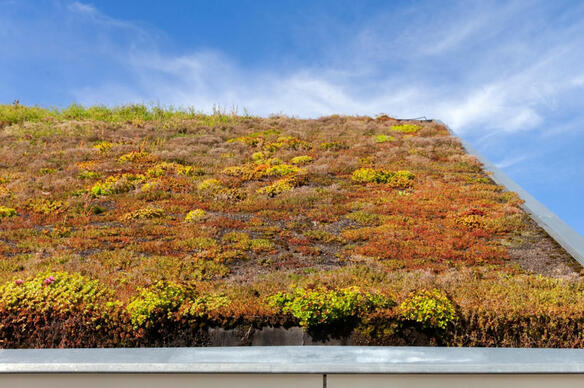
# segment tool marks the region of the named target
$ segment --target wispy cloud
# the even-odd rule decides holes
[[[403,7],[380,12],[347,28],[333,26],[339,34],[332,38],[321,32],[329,26],[305,26],[302,37],[318,39],[313,58],[282,67],[280,63],[252,67],[243,65],[219,47],[166,50],[169,37],[153,27],[115,18],[84,2],[54,3],[49,16],[37,14],[37,7],[16,2],[3,3],[3,11],[0,15],[0,36],[4,45],[0,64],[6,71],[0,73],[1,92],[19,87],[18,77],[38,77],[36,96],[51,105],[56,94],[65,102],[74,101],[86,104],[116,104],[132,102],[159,103],[165,105],[192,106],[199,110],[210,111],[214,105],[244,107],[253,114],[283,113],[300,117],[315,117],[334,113],[374,115],[384,113],[402,118],[425,116],[443,120],[503,168],[518,171],[525,166],[550,180],[568,179],[550,171],[549,155],[570,152],[572,163],[584,161],[572,144],[561,143],[561,138],[583,132],[584,106],[584,4],[532,1],[454,3],[444,6],[409,4]],[[571,181],[576,182],[584,176],[574,170]],[[10,95],[9,101],[19,97]]]
[[[160,32],[108,16],[92,5],[76,1],[57,11],[53,34],[62,23],[67,34],[61,37],[69,55],[76,55],[115,68],[102,82],[72,85],[70,92],[74,99],[83,103],[119,103],[135,101],[194,106],[206,111],[216,104],[246,107],[253,113],[265,115],[280,112],[305,117],[334,113],[375,114],[382,112],[402,117],[430,116],[440,118],[461,134],[476,131],[511,132],[535,129],[546,120],[546,114],[557,109],[563,93],[583,85],[581,67],[584,57],[580,48],[584,43],[584,23],[581,18],[549,31],[543,29],[537,12],[530,17],[524,13],[538,9],[517,1],[503,6],[504,13],[496,7],[476,6],[457,6],[440,12],[434,20],[424,16],[401,21],[407,16],[422,15],[416,8],[408,8],[396,15],[382,14],[371,20],[363,20],[361,29],[337,51],[353,51],[344,58],[324,58],[318,68],[308,64],[288,70],[242,68],[224,52],[206,50],[171,54],[160,49]],[[523,20],[521,29],[515,28],[518,16]],[[388,32],[387,24],[397,26],[397,31]]]
[[[504,169],[515,165],[528,159],[528,155],[516,155],[518,156],[509,157],[505,159],[495,163],[495,166],[501,169]]]
[[[376,114],[383,112],[401,117],[429,116],[442,119],[458,132],[470,134],[476,131],[511,132],[535,129],[546,121],[546,115],[557,108],[563,93],[583,86],[581,64],[584,60],[581,48],[584,43],[584,19],[575,19],[559,28],[545,31],[536,8],[519,1],[503,5],[504,13],[497,7],[476,6],[458,6],[440,11],[434,19],[422,15],[417,8],[407,8],[397,15],[383,14],[361,23],[361,29],[336,50],[347,53],[344,58],[333,56],[323,59],[317,68],[309,64],[281,71],[271,68],[252,69],[239,67],[234,59],[219,51],[202,50],[172,54],[160,49],[161,32],[108,16],[92,5],[76,1],[59,10],[53,29],[64,23],[67,34],[62,36],[69,55],[74,55],[77,47],[79,58],[96,61],[112,71],[102,82],[75,83],[69,91],[74,99],[82,103],[160,102],[164,104],[193,105],[200,110],[210,110],[214,104],[245,107],[251,112],[263,115],[278,112],[307,117],[336,113],[359,114]],[[522,21],[522,28],[515,27],[519,17]],[[396,31],[388,31],[388,25],[396,26]]]
[[[510,132],[537,128],[545,119],[547,111],[557,109],[558,97],[567,90],[582,86],[582,76],[568,77],[576,72],[583,58],[578,46],[584,43],[584,24],[577,21],[559,30],[525,38],[530,33],[529,18],[523,14],[528,7],[515,3],[502,13],[492,8],[456,9],[456,20],[423,21],[423,25],[411,20],[405,31],[383,39],[378,31],[386,31],[382,19],[363,23],[363,29],[345,47],[354,47],[368,39],[374,39],[379,43],[375,54],[390,70],[386,72],[374,65],[362,68],[360,60],[340,61],[337,57],[316,68],[309,65],[282,72],[271,69],[242,69],[222,52],[198,51],[175,56],[156,49],[156,45],[142,45],[143,41],[155,40],[147,31],[130,23],[110,18],[91,6],[76,2],[68,8],[73,12],[87,14],[87,22],[96,34],[106,31],[113,35],[120,29],[126,34],[135,33],[136,39],[117,43],[113,37],[107,41],[119,57],[115,58],[133,76],[125,81],[73,89],[73,96],[82,103],[124,102],[128,99],[182,105],[192,105],[206,111],[216,104],[244,106],[254,113],[263,115],[279,112],[306,117],[333,113],[372,114],[383,112],[403,117],[424,115],[441,118],[462,134],[478,129]],[[416,65],[421,56],[431,56],[448,76],[433,77],[434,70],[428,70]],[[515,24],[518,16],[527,24],[516,38],[500,39]],[[402,47],[401,58],[393,60],[397,52],[383,52],[381,48]],[[367,58],[370,54],[359,51],[356,56]],[[541,39],[549,41],[549,46],[540,47]]]
[[[68,7],[71,11],[76,12],[87,14],[95,15],[99,13],[93,5],[82,3],[76,1],[68,5]]]

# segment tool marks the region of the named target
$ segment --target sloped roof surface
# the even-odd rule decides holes
[[[439,301],[443,296],[465,314],[477,307],[502,314],[517,311],[555,311],[560,305],[571,314],[582,314],[580,265],[525,213],[517,195],[494,183],[475,156],[469,155],[443,124],[427,121],[399,121],[383,115],[378,118],[331,116],[315,120],[301,120],[284,117],[259,118],[225,115],[170,114],[158,116],[111,116],[69,118],[63,115],[42,115],[18,121],[5,119],[0,134],[0,279],[6,283],[2,291],[5,311],[14,294],[20,295],[15,303],[28,303],[20,290],[28,284],[46,293],[53,283],[92,284],[103,304],[115,301],[135,329],[147,330],[151,318],[162,308],[184,317],[204,315],[220,326],[226,317],[267,323],[290,322],[309,327],[327,322],[329,311],[314,311],[298,304],[312,298],[323,307],[332,296],[358,300],[343,311],[351,316],[406,313],[406,302],[418,294]],[[548,298],[566,289],[559,305]],[[413,315],[408,318],[425,326],[424,318]]]

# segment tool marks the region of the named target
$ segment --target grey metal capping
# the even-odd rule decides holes
[[[499,348],[470,348],[335,346],[283,347],[171,348],[105,349],[46,349],[0,350],[0,373],[295,373],[310,374],[359,373],[431,373],[435,374],[470,373],[584,373],[584,350],[574,349],[521,349]]]
[[[484,166],[486,170],[492,172],[491,178],[498,184],[506,187],[508,191],[516,192],[524,202],[523,208],[540,227],[541,227],[577,261],[584,266],[584,238],[555,214],[527,192],[520,186],[483,156],[467,142],[458,136],[444,123],[439,120],[431,120],[447,127],[452,135],[458,138],[468,153],[474,155]]]

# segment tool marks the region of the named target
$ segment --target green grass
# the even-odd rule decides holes
[[[197,111],[192,107],[185,108],[165,107],[154,105],[150,106],[142,104],[132,104],[110,107],[103,105],[85,106],[74,103],[67,107],[61,109],[57,108],[44,108],[36,106],[26,106],[18,104],[0,104],[0,124],[8,125],[16,123],[29,122],[78,120],[90,120],[114,123],[119,122],[152,121],[166,121],[176,119],[183,119],[200,120],[202,124],[211,126],[224,122],[229,122],[238,117],[251,117],[244,109],[244,115],[239,116],[234,109],[229,113],[215,106],[212,114],[205,114]]]

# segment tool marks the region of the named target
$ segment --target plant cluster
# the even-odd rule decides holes
[[[155,207],[145,207],[132,212],[127,213],[121,217],[121,221],[140,220],[146,220],[156,218],[160,218],[165,217],[165,213],[164,209]]]
[[[419,323],[425,328],[430,328],[445,329],[448,325],[453,323],[455,319],[455,311],[454,307],[448,298],[440,290],[435,289],[431,290],[420,290],[412,294],[404,301],[400,304],[399,308],[400,312],[404,319],[413,321]]]
[[[419,125],[411,124],[404,124],[400,125],[394,125],[390,128],[394,131],[405,133],[412,133],[417,131],[421,128],[420,127]]]
[[[55,214],[64,209],[67,205],[61,201],[57,200],[52,201],[47,199],[33,199],[28,202],[27,207],[32,211],[39,214],[48,215]]]
[[[3,206],[0,206],[0,219],[14,216],[17,214],[15,209]]]
[[[413,186],[414,174],[408,171],[394,171],[381,170],[370,168],[361,168],[354,171],[352,175],[352,181],[360,183],[380,183],[387,184],[393,188],[407,188]]]
[[[292,158],[290,162],[291,163],[295,165],[304,165],[309,164],[313,162],[313,158],[311,156],[305,155],[300,155],[302,156],[297,156]]]
[[[395,137],[388,135],[381,134],[379,135],[374,136],[374,139],[376,143],[382,143],[391,142],[396,140]]]
[[[113,176],[107,177],[105,181],[99,182],[92,186],[90,189],[91,194],[96,197],[129,192],[134,189],[145,180],[144,175],[138,174],[123,174],[119,176]]]
[[[194,209],[196,210],[189,211],[185,217],[185,221],[188,222],[195,222],[200,221],[206,218],[209,215],[202,209]]]
[[[386,296],[368,293],[361,290],[357,287],[351,287],[338,290],[328,290],[323,288],[311,289],[299,288],[294,289],[292,293],[278,293],[270,299],[270,303],[275,306],[281,308],[282,312],[291,314],[294,318],[298,319],[300,326],[311,327],[323,325],[332,325],[347,321],[365,312],[369,312],[377,308],[391,307],[394,303],[392,299]]]

